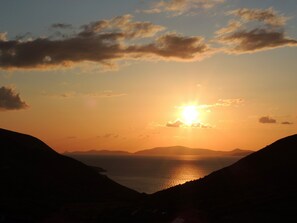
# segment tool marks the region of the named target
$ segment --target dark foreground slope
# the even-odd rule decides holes
[[[107,203],[111,206],[121,203],[132,202],[139,197],[138,193],[114,182],[105,176],[99,174],[93,169],[71,158],[63,156],[57,153],[41,141],[31,136],[0,129],[0,176],[1,180],[0,187],[0,222],[34,222],[46,218],[58,210],[69,206],[71,207],[83,204],[88,206],[95,203],[95,207],[99,209],[100,204],[105,207]]]
[[[194,181],[153,194],[143,205],[137,215],[141,218],[146,215],[146,222],[179,222],[187,223],[194,222],[289,222],[297,222],[297,134],[275,142],[269,146],[244,158],[232,165],[215,172],[199,180]]]
[[[93,223],[97,222],[162,223],[191,223],[195,222],[200,223],[226,222],[230,223],[261,222],[297,222],[297,134],[280,140],[244,158],[232,165],[215,172],[201,179],[194,181],[146,196],[141,196],[134,191],[124,187],[99,174],[92,168],[70,158],[58,154],[42,142],[33,137],[0,129],[0,222],[42,222],[46,223],[73,222]]]

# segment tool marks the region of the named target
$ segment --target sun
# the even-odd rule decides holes
[[[185,105],[187,106],[183,106],[182,109],[181,117],[183,122],[184,123],[189,126],[194,125],[192,124],[198,123],[198,119],[199,113],[197,107],[198,106],[192,105]]]

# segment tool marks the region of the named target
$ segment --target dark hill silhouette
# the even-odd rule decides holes
[[[0,129],[0,174],[1,178],[0,191],[0,222],[43,222],[47,223],[68,222],[74,222],[93,223],[97,222],[112,223],[122,222],[137,223],[214,223],[283,222],[297,222],[297,135],[284,138],[242,159],[230,166],[217,171],[201,179],[167,189],[148,196],[143,196],[110,180],[106,177],[97,173],[95,169],[70,158],[58,154],[41,141],[33,137]]]
[[[138,213],[139,219],[146,215],[146,222],[156,222],[158,218],[162,222],[171,222],[174,220],[187,223],[198,222],[293,222],[297,222],[297,134],[277,141],[261,150],[250,155],[242,159],[230,166],[214,172],[204,178],[158,192],[150,196]]]
[[[138,193],[114,182],[105,176],[100,174],[93,168],[71,158],[59,154],[53,150],[43,142],[31,136],[2,129],[0,129],[0,175],[1,179],[0,188],[0,223],[3,218],[3,222],[19,222],[25,222],[26,218],[29,223],[38,218],[43,216],[65,204],[78,203],[105,202],[121,202],[132,201],[139,197]]]

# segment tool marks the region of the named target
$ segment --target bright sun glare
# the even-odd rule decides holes
[[[193,105],[186,105],[188,106],[183,106],[182,109],[182,120],[186,125],[190,125],[189,126],[194,124],[198,122],[198,118],[199,112],[198,114],[197,106]]]

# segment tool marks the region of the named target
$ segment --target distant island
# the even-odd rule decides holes
[[[134,153],[134,154],[138,155],[142,155],[163,156],[184,155],[189,155],[210,156],[220,156],[224,155],[225,156],[244,156],[252,153],[255,151],[247,150],[235,149],[231,151],[219,151],[207,149],[194,148],[190,148],[181,146],[174,146],[170,147],[157,147],[152,149],[142,150]]]
[[[67,155],[130,155],[133,154],[126,151],[121,151],[117,150],[119,151],[105,150],[89,150],[85,151],[77,151],[69,152],[67,151],[62,154]]]
[[[168,147],[154,147],[156,148],[142,150],[132,153],[126,151],[122,151],[118,150],[117,151],[107,150],[95,150],[81,151],[65,152],[64,155],[119,155],[132,155],[153,156],[174,156],[179,155],[177,156],[186,155],[209,156],[245,156],[250,154],[254,152],[255,151],[249,150],[236,149],[229,151],[219,151],[207,149],[193,148],[186,147],[182,146],[172,146]]]

